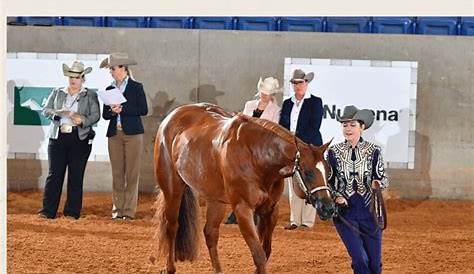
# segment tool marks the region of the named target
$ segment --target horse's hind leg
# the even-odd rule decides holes
[[[173,192],[171,194],[171,198],[166,205],[165,210],[165,217],[168,222],[167,230],[167,234],[169,241],[168,251],[169,250],[167,265],[167,273],[175,273],[176,270],[175,265],[176,257],[175,259],[176,250],[176,236],[178,228],[178,222],[179,210],[182,196],[184,188],[184,184],[180,183],[176,183],[173,188]]]
[[[155,165],[156,178],[159,184],[164,200],[163,207],[163,216],[158,216],[164,219],[160,221],[164,223],[161,229],[162,238],[165,242],[160,244],[163,251],[163,255],[167,256],[166,273],[175,273],[176,269],[175,267],[176,255],[175,248],[176,250],[176,236],[178,228],[178,217],[185,184],[173,168],[171,162],[166,154],[161,151]]]
[[[213,268],[215,273],[222,273],[222,269],[220,263],[218,255],[218,250],[219,228],[222,221],[224,217],[225,211],[225,205],[221,203],[207,201],[206,223],[204,229],[204,233],[206,240],[206,244],[208,248],[211,261]]]
[[[243,203],[239,203],[234,208],[234,212],[237,218],[239,227],[242,234],[251,252],[254,262],[256,269],[255,273],[262,274],[266,273],[266,260],[267,260],[265,252],[259,240],[253,219],[253,210],[247,205]]]

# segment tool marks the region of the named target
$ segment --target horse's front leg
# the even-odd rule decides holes
[[[256,272],[254,273],[262,274],[266,273],[266,260],[267,260],[265,252],[259,240],[256,229],[253,219],[253,210],[245,203],[240,203],[234,206],[234,212],[236,216],[238,221],[238,225],[243,236],[250,250],[256,267]]]
[[[260,213],[260,219],[258,225],[258,231],[261,243],[266,255],[266,259],[268,260],[270,256],[272,248],[272,235],[278,219],[279,206],[276,204],[267,211]]]
[[[218,255],[218,250],[219,228],[221,223],[224,217],[225,213],[225,205],[221,203],[208,201],[207,202],[206,223],[204,227],[204,233],[212,265],[215,273],[222,273],[222,269],[220,263]]]

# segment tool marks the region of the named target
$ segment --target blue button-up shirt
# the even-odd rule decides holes
[[[115,80],[110,84],[114,87],[118,89],[119,89],[123,94],[125,90],[128,83],[128,81],[129,77],[127,75],[126,77],[123,81],[121,87],[117,86],[117,82]],[[118,114],[117,119],[117,125],[121,124],[121,119],[120,114]]]

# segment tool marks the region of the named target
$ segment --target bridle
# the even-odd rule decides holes
[[[316,199],[314,199],[312,195],[317,192],[320,191],[326,190],[330,193],[332,192],[328,186],[321,186],[310,189],[307,185],[303,179],[301,172],[302,172],[300,165],[300,160],[301,154],[297,143],[296,136],[295,138],[296,152],[293,171],[293,176],[296,180],[302,191],[304,192],[305,196],[306,203],[312,204],[312,205],[316,207]]]

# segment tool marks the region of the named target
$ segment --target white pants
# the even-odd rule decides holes
[[[299,226],[303,224],[311,228],[314,224],[316,215],[316,210],[313,206],[309,204],[305,204],[305,200],[298,197],[294,191],[292,183],[292,177],[284,179],[287,181],[289,195],[290,213],[290,223]]]

